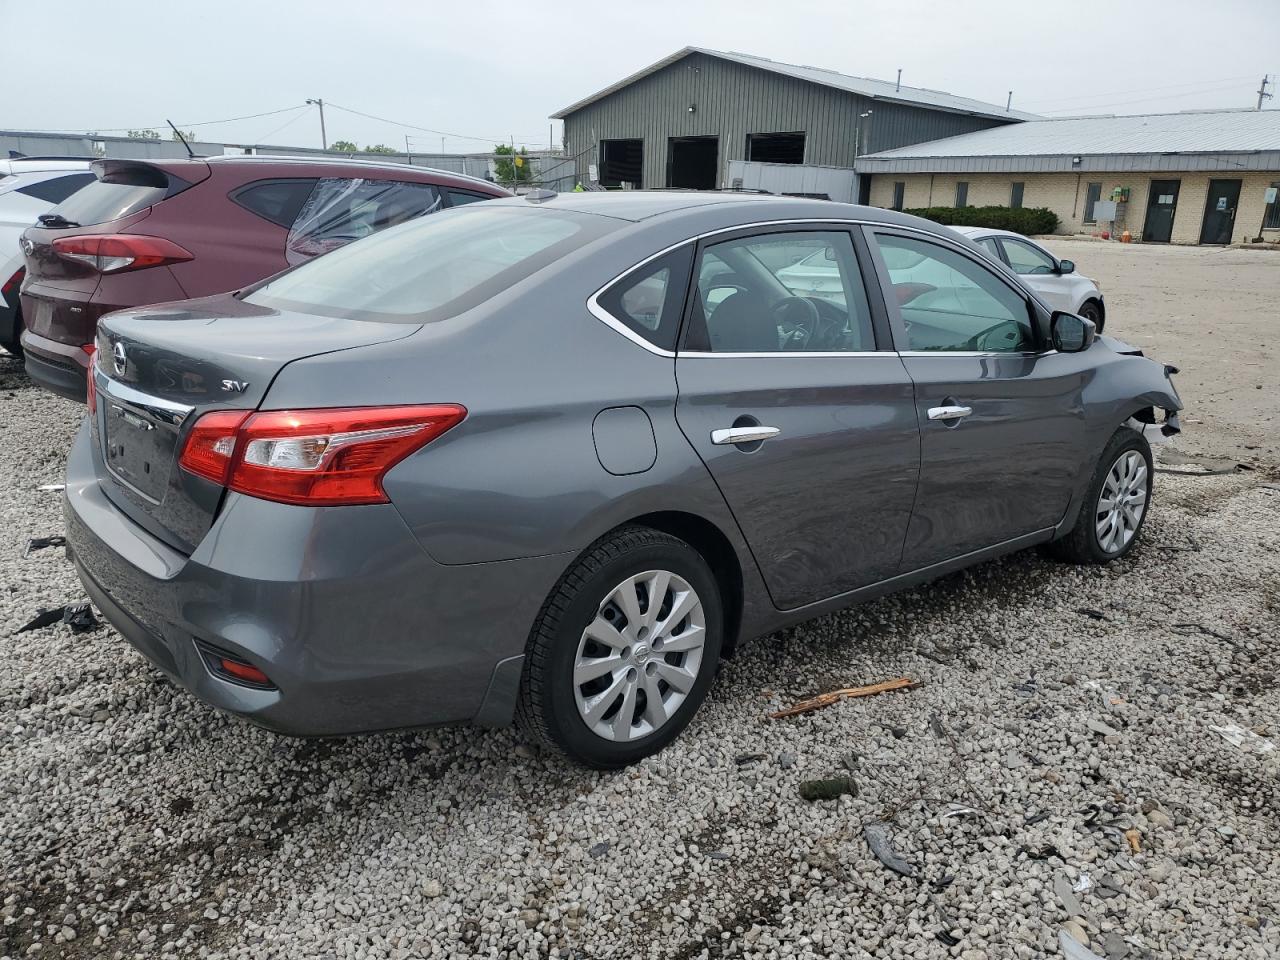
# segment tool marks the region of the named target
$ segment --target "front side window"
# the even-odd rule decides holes
[[[247,302],[273,308],[362,320],[421,323],[442,319],[474,307],[617,227],[607,218],[547,210],[477,205],[466,209],[447,211],[382,231],[360,243],[348,245],[268,281],[244,297]]]
[[[906,330],[909,351],[1019,352],[1035,349],[1027,301],[980,263],[946,246],[891,234],[877,234],[877,240]]]
[[[959,208],[967,206],[968,202],[968,193],[969,183],[965,181],[961,181],[956,183],[955,200],[955,206]]]
[[[286,245],[286,260],[294,265],[373,234],[381,230],[438,210],[442,202],[438,190],[430,184],[407,182],[342,178],[321,179],[308,196],[292,226]]]
[[[494,198],[491,196],[468,191],[449,189],[448,194],[450,205],[455,207],[477,202],[485,201]]]
[[[645,265],[624,277],[599,296],[598,301],[603,309],[637,335],[661,349],[672,350],[675,345],[693,251],[691,243]]]
[[[998,261],[1003,260],[995,238],[988,237],[977,241],[978,245],[988,252],[992,257]]]
[[[707,248],[701,258],[686,349],[722,353],[841,352],[871,351],[875,349],[868,304],[850,235],[841,231],[809,231],[767,234],[724,241]]]
[[[1001,241],[1011,268],[1018,274],[1036,276],[1054,274],[1058,268],[1056,262],[1049,254],[1025,242],[1006,238]]]

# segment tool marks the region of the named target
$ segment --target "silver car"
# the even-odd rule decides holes
[[[333,735],[444,723],[521,724],[534,736],[595,767],[620,767],[663,748],[691,719],[725,657],[747,638],[1034,544],[1074,562],[1106,563],[1133,549],[1149,506],[1152,470],[1144,429],[1176,430],[1180,401],[1165,368],[1071,314],[1053,312],[1013,274],[948,229],[890,211],[809,200],[716,193],[535,194],[469,206],[392,228],[236,294],[114,313],[100,323],[88,415],[69,454],[65,506],[69,549],[90,596],[125,637],[176,682],[218,707],[284,733]],[[793,265],[816,257],[834,266],[840,289],[812,293],[782,279]]]

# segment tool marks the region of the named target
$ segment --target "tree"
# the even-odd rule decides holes
[[[511,145],[496,145],[493,152],[499,158],[495,160],[495,178],[498,183],[513,185],[519,183],[530,183],[532,179],[532,169],[528,159],[526,147],[522,146],[517,153]]]
[[[367,153],[380,154],[396,154],[398,151],[383,144],[366,146],[363,151]]]
[[[351,153],[358,152],[359,149],[356,143],[348,140],[339,140],[331,142],[328,149],[332,151]]]
[[[192,131],[181,131],[181,136],[186,138],[187,141],[194,141],[196,138],[196,134]],[[175,130],[172,133],[172,140],[176,141],[180,141],[179,131]]]
[[[160,135],[156,130],[152,129],[132,130],[127,130],[127,137],[133,139],[157,140],[161,139]]]

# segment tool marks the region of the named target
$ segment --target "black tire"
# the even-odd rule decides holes
[[[0,346],[7,350],[11,355],[18,359],[23,359],[23,352],[20,341],[23,328],[23,321],[20,309],[15,311],[13,335],[12,341],[0,341]]]
[[[723,614],[717,582],[703,557],[693,547],[678,538],[647,527],[627,526],[607,535],[588,548],[556,584],[538,616],[528,643],[516,717],[518,726],[533,739],[557,749],[584,765],[599,769],[618,769],[660,751],[682,731],[703,701],[718,669],[723,633]],[[651,570],[665,570],[683,578],[701,601],[706,633],[696,679],[684,700],[654,732],[626,742],[609,740],[592,731],[579,711],[573,679],[574,664],[585,628],[593,621],[616,587],[629,577]]]
[[[1126,555],[1139,540],[1143,526],[1150,511],[1153,475],[1153,463],[1149,444],[1144,435],[1124,425],[1110,439],[1098,463],[1085,495],[1075,524],[1067,535],[1046,545],[1044,550],[1056,559],[1077,564],[1098,564],[1110,562]],[[1098,509],[1103,487],[1111,470],[1129,452],[1140,453],[1146,467],[1145,504],[1131,538],[1117,549],[1108,550],[1101,544],[1097,528],[1099,514]]]
[[[1105,321],[1102,309],[1099,303],[1095,300],[1088,300],[1080,308],[1079,316],[1089,320],[1094,323],[1096,333],[1100,335],[1103,331]]]

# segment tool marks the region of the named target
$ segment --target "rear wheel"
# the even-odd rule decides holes
[[[1128,427],[1122,427],[1111,438],[1097,466],[1075,525],[1066,536],[1047,545],[1046,550],[1057,558],[1076,563],[1104,563],[1123,557],[1136,544],[1149,507],[1152,488],[1153,468],[1150,447],[1144,436]]]
[[[19,359],[23,358],[23,353],[20,341],[23,328],[23,321],[20,308],[15,311],[12,340],[0,340],[0,347],[2,347],[15,357]]]
[[[1104,325],[1104,316],[1100,304],[1095,300],[1089,300],[1082,305],[1079,312],[1079,316],[1091,321],[1095,325],[1096,333],[1102,334]]]
[[[702,702],[717,670],[722,639],[722,610],[717,584],[703,557],[687,543],[667,534],[644,527],[625,527],[595,543],[561,579],[544,605],[529,641],[516,720],[530,735],[587,765],[604,769],[621,767],[661,750],[681,732]]]

